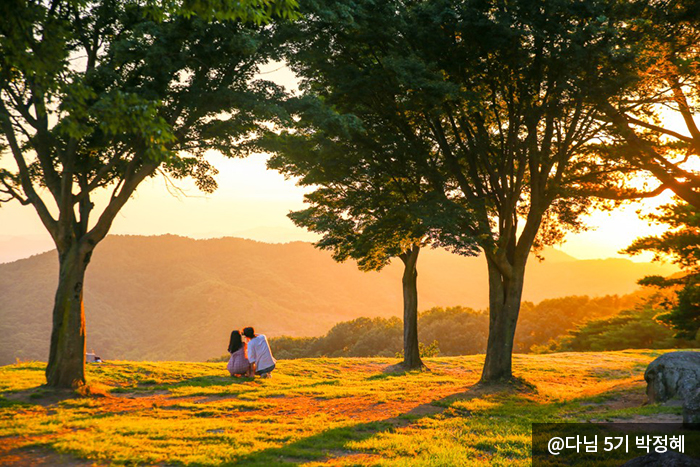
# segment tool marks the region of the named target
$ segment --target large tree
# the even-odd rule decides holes
[[[468,211],[451,205],[451,212],[445,212],[444,207],[432,194],[427,180],[409,166],[395,163],[410,147],[401,135],[381,125],[372,126],[370,122],[361,123],[355,115],[340,115],[314,96],[294,101],[292,112],[299,117],[292,133],[274,135],[265,147],[275,153],[267,165],[289,176],[296,176],[300,185],[318,187],[304,198],[309,208],[289,214],[295,224],[323,235],[316,246],[333,252],[334,260],[354,259],[362,271],[382,270],[393,258],[400,258],[405,268],[402,276],[404,347],[402,367],[409,370],[422,368],[418,337],[418,314],[417,263],[421,247],[439,244],[450,235],[452,246],[458,246],[460,254],[475,254],[476,248],[472,238],[457,233],[458,228],[446,229],[468,215]],[[439,232],[434,226],[443,226]]]
[[[490,332],[482,381],[491,382],[512,377],[512,353],[527,260],[532,251],[562,239],[566,230],[583,228],[579,216],[594,206],[591,192],[618,188],[612,167],[588,148],[601,133],[600,108],[590,103],[589,91],[618,93],[620,73],[631,55],[620,29],[627,23],[615,21],[617,2],[595,0],[576,4],[566,0],[526,1],[477,0],[416,2],[328,0],[315,2],[291,38],[286,57],[302,79],[302,90],[318,95],[331,106],[360,119],[364,124],[384,126],[383,133],[399,133],[410,148],[394,163],[410,167],[427,180],[434,195],[445,203],[469,207],[474,216],[460,228],[478,241],[488,264]]]
[[[425,48],[432,51],[450,47],[453,53],[440,55],[424,54],[447,75],[445,81],[460,89],[456,96],[446,95],[440,106],[421,114],[443,162],[432,167],[459,185],[457,193],[444,190],[446,196],[462,199],[475,209],[475,234],[480,238],[488,269],[490,327],[482,381],[489,382],[511,378],[513,342],[518,318],[527,262],[532,251],[560,241],[568,230],[582,229],[580,216],[596,205],[590,195],[618,182],[619,178],[591,150],[605,124],[598,121],[600,109],[589,103],[589,91],[616,92],[621,85],[616,72],[630,60],[630,51],[625,45],[615,2],[592,1],[581,4],[556,0],[536,4],[528,1],[459,3],[451,7],[459,13],[446,21],[440,20],[440,32],[419,37]],[[430,3],[421,14],[422,18],[436,17],[437,7]]]
[[[261,23],[274,14],[289,15],[293,1],[265,2],[184,2],[152,2],[136,0],[11,0],[0,3],[0,133],[3,159],[9,156],[13,164],[4,162],[0,175],[0,191],[5,197],[33,207],[55,242],[59,258],[59,281],[55,299],[47,376],[49,386],[68,387],[84,383],[85,325],[83,295],[85,271],[96,245],[106,236],[115,218],[143,180],[161,173],[174,178],[193,177],[198,187],[208,193],[215,189],[215,170],[203,157],[206,150],[215,149],[227,155],[245,154],[246,137],[257,128],[260,119],[275,120],[277,113],[274,103],[282,91],[269,82],[252,81],[265,54],[265,28],[245,25],[237,18]],[[95,196],[100,190],[107,191],[106,199]],[[209,21],[221,17],[227,21]]]

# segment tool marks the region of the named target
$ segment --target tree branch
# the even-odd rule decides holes
[[[117,151],[98,171],[91,181],[84,187],[81,187],[81,190],[79,194],[75,196],[73,203],[79,203],[103,182],[109,171],[113,169],[121,159],[125,152],[126,151]]]
[[[106,236],[115,217],[131,196],[141,181],[154,173],[160,163],[154,162],[146,162],[140,169],[133,171],[123,179],[123,184],[118,193],[112,196],[107,206],[100,216],[96,224],[86,235],[86,240],[90,247],[93,247]]]
[[[30,200],[24,197],[11,185],[6,180],[8,174],[0,173],[0,180],[5,188],[0,188],[0,192],[5,193],[10,197],[7,199],[0,199],[0,202],[6,202],[15,199],[21,203],[19,204],[26,205],[30,204]]]
[[[694,139],[692,138],[664,128],[659,126],[648,123],[625,114],[623,114],[627,120],[629,122],[635,125],[643,127],[653,131],[665,134],[673,137],[680,140],[693,144],[695,143]]]
[[[38,195],[35,190],[25,161],[20,147],[16,139],[5,104],[0,100],[0,123],[6,138],[9,144],[16,163],[19,169],[20,181],[23,190],[27,198],[35,208],[42,222],[55,241],[57,240],[57,222],[51,215],[43,201]]]
[[[680,182],[662,166],[658,162],[659,159],[664,160],[647,142],[638,137],[634,131],[630,128],[628,123],[623,114],[612,106],[608,101],[603,104],[603,110],[620,132],[622,136],[627,142],[630,148],[635,152],[639,159],[642,168],[649,171],[660,181],[680,197],[694,206],[700,208],[700,193],[695,192],[692,187],[687,184]]]
[[[590,196],[604,199],[617,200],[626,200],[652,198],[658,196],[664,191],[669,188],[666,184],[662,184],[652,191],[642,192],[632,190],[622,191],[615,191],[611,189],[605,190],[606,189],[590,190],[583,190],[576,193],[586,196]]]
[[[685,95],[681,87],[678,76],[671,72],[667,78],[673,93],[674,100],[678,106],[679,110],[694,141],[693,143],[696,149],[700,149],[700,131],[695,123],[694,119]]]

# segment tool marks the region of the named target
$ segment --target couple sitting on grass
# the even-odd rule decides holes
[[[273,357],[267,340],[265,335],[256,335],[252,327],[247,327],[243,329],[242,334],[237,330],[232,331],[228,349],[230,357],[227,368],[231,376],[239,377],[242,376],[251,377],[257,374],[264,378],[271,378],[271,373],[275,368],[276,361]],[[243,342],[243,336],[247,342]]]

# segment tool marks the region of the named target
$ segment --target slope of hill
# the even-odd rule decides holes
[[[401,314],[401,266],[393,264],[381,272],[362,273],[352,263],[336,264],[327,252],[319,251],[307,243],[269,244],[234,238],[202,240],[167,235],[158,237],[110,236],[97,248],[86,277],[85,299],[89,350],[93,347],[102,358],[146,360],[201,360],[222,355],[231,329],[252,325],[269,336],[285,334],[296,336],[321,335],[337,322],[361,316],[397,316]],[[57,259],[54,251],[0,266],[0,364],[11,363],[16,357],[26,359],[47,359],[52,302],[57,280]],[[635,263],[625,260],[576,260],[559,252],[550,252],[553,261],[531,261],[523,299],[531,301],[576,294],[596,295],[629,293],[636,288],[635,281],[646,274],[669,274],[675,270],[669,266]],[[423,252],[419,264],[420,309],[441,305],[462,305],[480,309],[486,306],[488,294],[484,264],[482,258],[464,258],[439,250]]]

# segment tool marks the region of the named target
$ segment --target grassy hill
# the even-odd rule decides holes
[[[681,408],[641,404],[645,402],[643,372],[647,364],[662,352],[644,350],[600,353],[571,353],[547,355],[515,355],[514,372],[527,378],[527,384],[490,389],[476,386],[484,356],[428,358],[432,372],[392,375],[381,371],[395,359],[307,359],[281,362],[272,379],[232,379],[226,375],[225,364],[166,362],[152,363],[120,362],[88,366],[88,378],[103,396],[81,398],[72,393],[55,393],[42,388],[44,366],[37,362],[0,367],[0,459],[27,466],[37,463],[83,465],[99,464],[270,465],[530,465],[532,422],[589,422],[594,421],[679,422]],[[687,440],[686,453],[698,454],[699,445]]]
[[[97,248],[87,273],[85,294],[88,346],[107,359],[199,361],[221,355],[225,350],[230,329],[253,325],[267,335],[311,336],[324,334],[335,323],[362,316],[399,316],[401,312],[400,266],[393,264],[380,273],[362,273],[352,263],[336,264],[327,252],[315,250],[309,243],[269,244],[234,238],[198,240],[174,236],[145,237],[133,236],[110,236]],[[57,259],[54,251],[0,265],[0,364],[14,363],[15,359],[47,359],[52,304],[57,280]],[[624,259],[580,261],[551,249],[545,262],[530,261],[523,299],[533,301],[575,294],[592,296],[629,293],[636,288],[635,281],[647,274],[668,274],[674,270],[669,266],[633,263]],[[481,258],[465,258],[439,250],[421,252],[419,263],[419,302],[422,310],[435,306],[460,305],[483,309],[488,301],[485,267]]]

